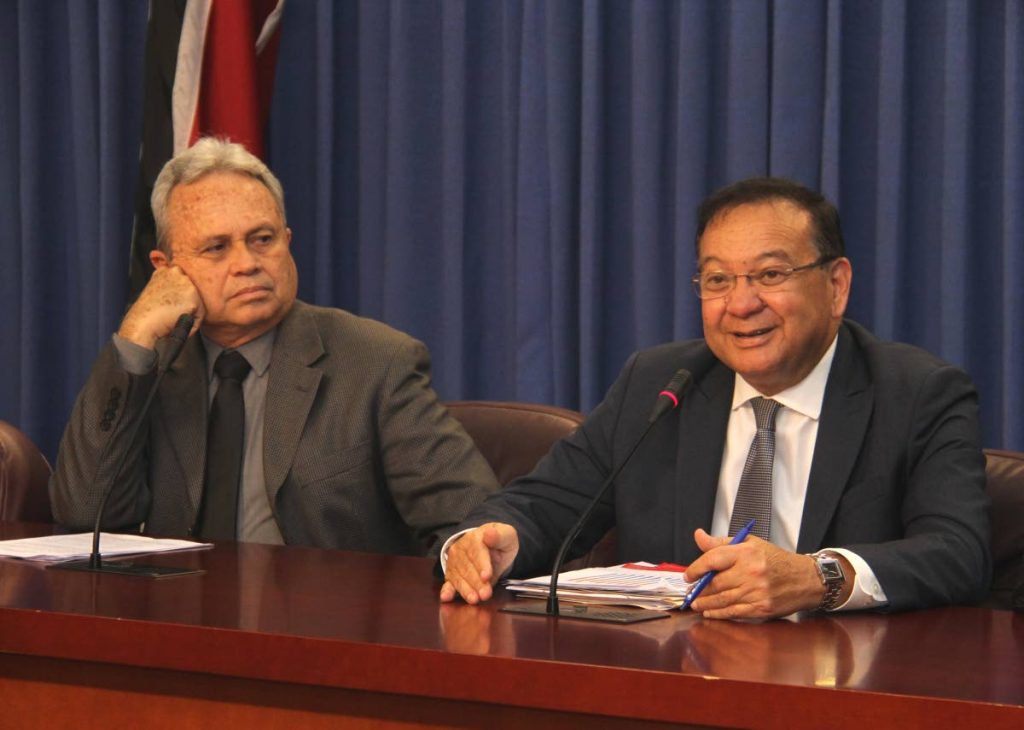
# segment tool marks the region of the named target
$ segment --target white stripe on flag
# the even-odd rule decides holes
[[[202,74],[203,58],[206,36],[213,0],[187,0],[186,8],[180,38],[172,97],[173,145],[173,155],[175,156],[187,148],[196,117]]]
[[[268,16],[256,41],[256,51],[257,55],[261,54],[264,48],[277,30],[280,23],[286,0],[279,0],[273,11]]]

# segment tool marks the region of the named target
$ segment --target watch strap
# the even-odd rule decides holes
[[[833,610],[838,606],[840,596],[847,580],[838,555],[826,550],[810,554],[815,561],[819,576],[825,589],[821,602],[816,610],[823,611]]]

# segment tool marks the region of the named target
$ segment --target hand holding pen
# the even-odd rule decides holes
[[[710,583],[718,571],[712,570],[704,574],[691,589],[679,610],[688,609],[692,603]],[[755,523],[755,519],[751,519],[732,539],[729,544],[734,545],[741,543],[745,540],[750,533]]]

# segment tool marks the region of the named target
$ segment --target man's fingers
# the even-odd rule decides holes
[[[692,582],[698,580],[705,574],[712,570],[721,572],[727,570],[735,565],[737,561],[736,551],[727,549],[725,545],[705,553],[688,567],[685,574],[687,580]]]
[[[206,315],[206,309],[201,298],[200,298],[196,307],[193,313],[194,321],[193,327],[189,334],[191,336],[198,332]]]
[[[119,331],[120,336],[141,346],[152,349],[157,340],[170,334],[182,314],[192,313],[196,318],[193,328],[193,333],[200,327],[206,312],[197,288],[189,277],[176,265],[158,267],[143,290],[122,321]]]
[[[450,547],[446,565],[447,583],[470,604],[490,598],[490,583],[493,573],[489,549],[484,541],[487,528],[479,528],[464,535]],[[445,594],[442,587],[442,598]]]
[[[511,562],[518,549],[518,538],[515,530],[510,526],[498,523],[489,523],[468,532],[451,544],[447,551],[446,564],[446,582],[441,591],[440,596],[442,601],[452,600],[457,593],[468,603],[473,604],[491,599],[493,592],[493,584]]]
[[[715,548],[706,553],[692,567],[719,570],[708,588],[693,604],[694,610],[709,618],[768,618],[782,616],[817,605],[822,591],[810,558],[785,551],[756,537],[751,537],[743,544]]]
[[[467,603],[474,604],[483,601],[489,600],[492,594],[492,588],[488,581],[480,579],[479,575],[471,573],[467,574],[459,573],[455,575],[449,575],[448,582],[453,588]]]
[[[465,560],[453,559],[450,555],[447,566],[447,583],[465,600],[469,603],[475,603],[479,601],[478,589],[487,583],[480,578],[474,566]]]
[[[450,602],[455,598],[456,590],[449,581],[445,581],[441,588],[439,596],[442,602]]]
[[[715,537],[710,535],[702,529],[698,528],[694,534],[695,541],[699,549],[703,552],[707,552],[713,548],[730,544],[730,538],[726,537]]]
[[[460,571],[458,563],[449,560],[446,583],[442,586],[440,597],[442,601],[453,600],[456,594],[460,595],[467,603],[476,603],[479,599],[478,595]]]
[[[754,536],[750,536],[741,544],[733,545],[730,538],[724,537],[714,537],[701,529],[697,529],[694,534],[695,542],[704,554],[690,565],[686,572],[686,579],[692,581],[697,580],[710,570],[721,571],[731,568],[743,559],[743,555],[751,556],[751,548],[756,548],[758,543],[765,544],[763,540]]]
[[[691,605],[691,609],[695,612],[703,614],[710,610],[719,609],[737,603],[743,604],[746,600],[747,587],[743,580],[742,576],[738,575],[736,570],[727,570],[725,571],[717,572],[705,588]]]
[[[481,581],[487,582],[493,578],[493,569],[490,543],[497,543],[500,538],[492,526],[483,526],[465,536],[452,547],[453,551],[459,547],[463,548],[465,556],[472,564]]]

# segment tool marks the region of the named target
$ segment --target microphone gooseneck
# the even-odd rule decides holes
[[[158,365],[157,376],[144,401],[141,414],[133,430],[127,446],[121,455],[103,494],[96,516],[92,539],[92,548],[89,559],[89,568],[98,569],[103,565],[99,548],[102,520],[105,508],[143,421],[146,417],[151,403],[165,374],[181,352],[194,324],[195,319],[192,314],[182,314],[178,319],[172,331],[167,337],[169,341],[162,367]]]
[[[560,615],[557,594],[558,576],[569,550],[601,500],[658,420],[670,411],[675,409],[692,382],[691,372],[680,368],[660,393],[647,420],[646,426],[625,457],[606,479],[596,494],[570,530],[561,544],[552,567],[547,606],[547,614],[555,616]]]

